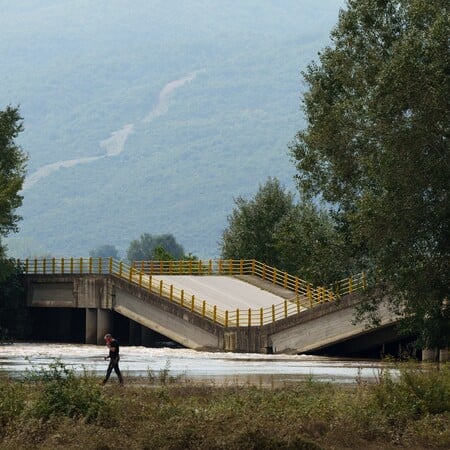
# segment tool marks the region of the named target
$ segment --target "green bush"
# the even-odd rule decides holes
[[[440,370],[422,370],[412,367],[408,367],[401,370],[398,378],[393,378],[390,372],[384,372],[381,376],[378,383],[373,389],[373,399],[379,409],[385,413],[388,417],[398,419],[416,419],[426,414],[436,414],[450,412],[450,365],[446,364],[441,367]]]
[[[76,376],[74,370],[67,367],[57,359],[56,361],[50,364],[48,369],[40,369],[39,371],[29,372],[27,376],[27,381],[32,381],[38,384],[39,388],[38,396],[28,412],[31,416],[43,420],[47,420],[53,417],[62,416],[73,418],[83,418],[87,423],[96,419],[106,418],[109,415],[112,405],[111,401],[106,398],[101,387],[93,377],[89,377],[86,373],[81,377]]]

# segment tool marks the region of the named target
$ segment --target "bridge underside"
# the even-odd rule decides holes
[[[382,326],[376,330],[366,330],[364,324],[357,326],[352,325],[355,307],[362,299],[356,295],[347,296],[339,302],[330,302],[264,326],[224,327],[158,295],[125,280],[106,275],[37,275],[26,277],[28,305],[35,310],[36,335],[62,341],[103,344],[103,335],[107,332],[112,332],[126,345],[177,345],[199,350],[262,353],[315,353],[335,355],[362,355],[369,350],[380,355],[388,350],[387,346],[399,341],[392,318],[386,310],[382,310]],[[249,283],[229,278],[244,285]]]

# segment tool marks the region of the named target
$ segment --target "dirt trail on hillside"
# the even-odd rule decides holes
[[[110,136],[99,143],[100,147],[106,152],[104,154],[90,157],[85,157],[68,160],[63,160],[43,166],[38,169],[25,179],[22,191],[30,188],[36,183],[59,169],[71,167],[82,164],[87,164],[104,158],[117,156],[123,152],[128,137],[134,132],[135,124],[126,124],[120,129],[112,132]],[[165,115],[169,109],[170,99],[175,91],[194,79],[198,72],[193,72],[181,78],[168,83],[163,87],[159,93],[157,104],[152,109],[141,121],[141,123],[149,123],[158,117]]]

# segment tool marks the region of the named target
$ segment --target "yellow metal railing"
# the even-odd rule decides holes
[[[316,287],[305,281],[254,260],[211,260],[204,262],[195,260],[189,261],[135,261],[131,267],[120,261],[110,258],[45,258],[18,261],[25,274],[109,274],[126,280],[156,294],[224,327],[261,326],[283,319],[325,302],[334,301],[342,296],[366,288],[367,284],[365,273],[341,280],[327,287]],[[182,290],[159,279],[157,275],[253,275],[292,291],[292,297],[278,304],[265,308],[241,310],[224,310]]]

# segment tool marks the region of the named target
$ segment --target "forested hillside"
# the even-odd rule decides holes
[[[300,72],[326,43],[344,0],[223,1],[215,0],[158,0],[111,1],[26,0],[19,2],[2,1],[0,53],[1,62],[0,106],[19,105],[25,128],[18,141],[29,157],[19,232],[8,239],[10,256],[86,256],[90,249],[105,244],[115,245],[123,255],[129,243],[143,233],[171,233],[190,252],[202,258],[218,257],[218,242],[235,197],[253,195],[269,176],[276,177],[287,187],[294,189],[294,167],[288,156],[287,144],[304,124],[299,106],[302,88]]]

